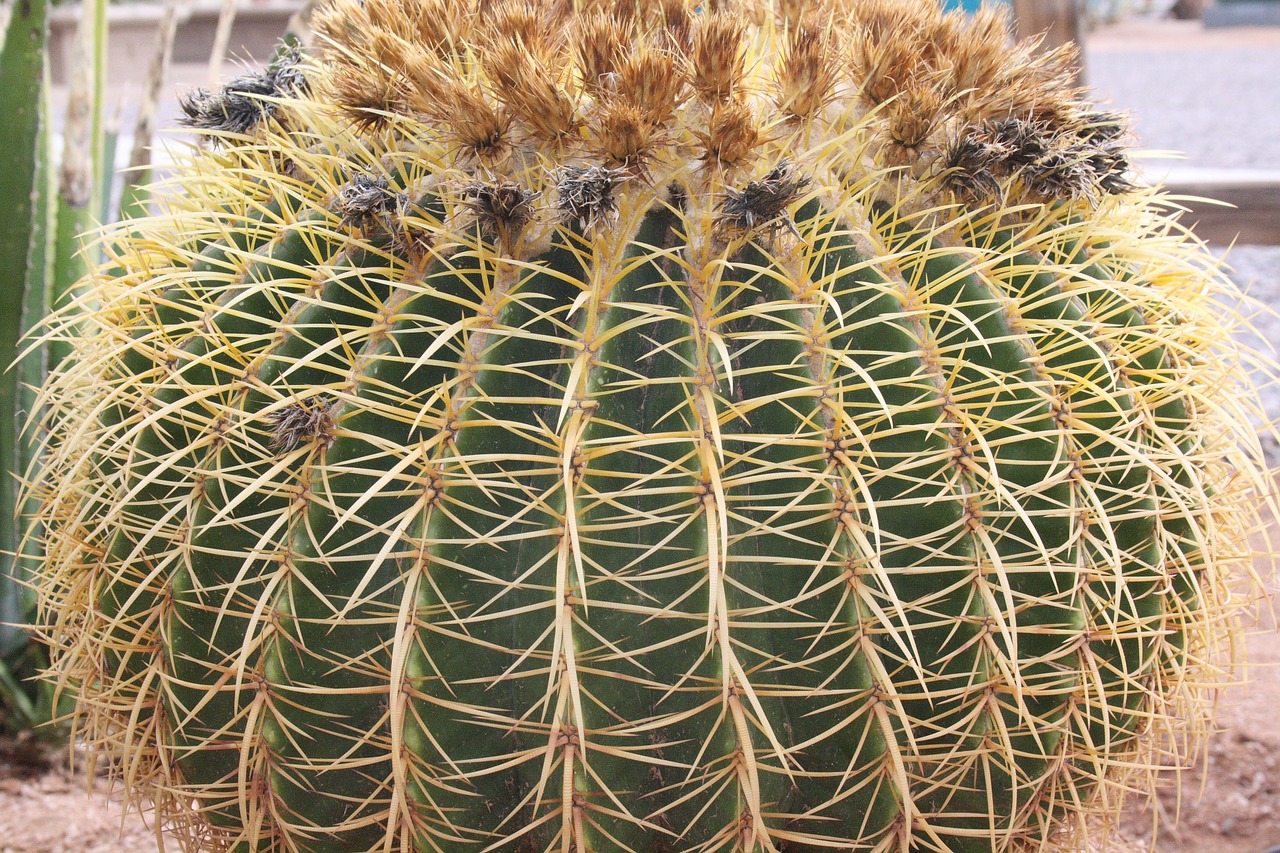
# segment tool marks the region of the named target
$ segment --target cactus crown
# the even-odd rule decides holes
[[[931,3],[910,4],[881,0],[866,3],[714,4],[694,10],[682,2],[620,2],[576,9],[570,4],[404,2],[334,3],[320,13],[316,25],[326,49],[328,97],[352,122],[372,130],[408,120],[429,126],[460,168],[510,173],[540,165],[554,170],[578,160],[656,182],[706,180],[712,190],[767,169],[782,155],[829,156],[866,136],[869,150],[838,155],[846,166],[866,157],[944,201],[989,202],[1088,198],[1128,190],[1123,118],[1091,107],[1073,85],[1075,52],[1070,45],[1042,55],[1032,42],[1009,44],[1004,14],[988,7],[970,21],[959,14],[942,15]]]
[[[192,849],[706,853],[837,849],[971,851],[1052,848],[1195,743],[1251,593],[1248,544],[1262,482],[1249,354],[1231,343],[1240,296],[1150,191],[1130,183],[1123,119],[1090,106],[1072,86],[1071,53],[1009,44],[1000,13],[944,14],[933,4],[874,0],[777,3],[339,0],[317,14],[320,49],[186,99],[186,122],[202,136],[151,216],[114,235],[90,293],[48,327],[76,349],[42,394],[43,465],[31,478],[46,555],[38,580],[57,677],[78,693],[81,732]]]

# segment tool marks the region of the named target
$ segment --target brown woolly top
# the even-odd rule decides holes
[[[1006,14],[990,7],[972,16],[941,10],[937,3],[890,0],[803,0],[753,3],[728,0],[338,0],[317,15],[326,95],[354,123],[368,129],[436,134],[458,166],[495,175],[528,174],[531,165],[599,167],[658,182],[676,180],[695,194],[726,181],[735,184],[834,146],[857,154],[837,157],[846,181],[862,159],[870,172],[893,170],[936,202],[1090,201],[1129,189],[1122,118],[1092,109],[1072,82],[1076,51],[1071,45],[1041,54],[1035,42],[1012,43]]]

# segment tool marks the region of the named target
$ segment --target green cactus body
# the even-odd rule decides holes
[[[438,0],[344,0],[321,15],[321,62],[284,55],[265,72],[189,98],[186,119],[206,135],[158,216],[132,223],[92,289],[93,310],[49,326],[77,352],[44,389],[44,466],[33,479],[47,555],[40,582],[57,675],[80,696],[81,731],[190,849],[741,853],[832,850],[974,851],[1070,848],[1154,760],[1171,733],[1195,741],[1249,596],[1245,536],[1255,525],[1263,465],[1248,419],[1257,403],[1222,300],[1239,296],[1160,209],[1158,194],[1129,185],[1120,125],[1065,87],[1070,58],[1005,44],[1002,18],[888,3],[689,10],[680,1],[609,4],[585,12],[536,2],[477,7]]]

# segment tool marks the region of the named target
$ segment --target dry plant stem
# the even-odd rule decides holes
[[[220,79],[237,12],[237,0],[223,0],[220,10],[213,43],[211,47],[208,65],[210,74],[209,85],[215,87]]]
[[[136,799],[151,797],[186,849],[790,853],[836,849],[954,851],[1070,849],[1164,764],[1191,761],[1257,586],[1248,545],[1265,483],[1248,372],[1261,358],[1232,344],[1234,289],[1153,192],[1129,185],[1122,124],[1069,89],[1070,56],[1007,43],[998,14],[945,15],[927,4],[872,2],[690,9],[678,0],[574,10],[563,3],[343,0],[316,13],[319,61],[283,60],[184,106],[202,141],[158,199],[163,209],[114,240],[84,321],[52,319],[46,335],[77,348],[46,389],[48,466],[33,482],[49,556],[39,575],[56,678],[81,689],[79,728]]]
[[[166,0],[158,32],[158,38],[149,68],[134,130],[133,145],[128,162],[121,210],[131,214],[137,201],[136,194],[139,187],[150,182],[151,146],[155,125],[157,106],[168,70],[176,33],[178,0]]]

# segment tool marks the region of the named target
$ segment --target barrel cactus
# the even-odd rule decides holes
[[[1204,730],[1251,594],[1248,544],[1263,476],[1249,354],[1231,343],[1239,295],[1153,190],[1132,181],[1125,123],[1072,89],[1072,55],[1008,43],[1006,19],[990,9],[970,18],[906,0],[796,2],[341,0],[320,12],[313,52],[282,51],[267,69],[185,97],[182,118],[198,140],[158,196],[161,210],[103,239],[109,255],[79,302],[45,329],[75,351],[44,388],[37,424],[43,466],[29,478],[46,557],[37,576],[55,678],[76,695],[78,736],[190,851],[957,851],[1071,848],[1163,763],[1185,762]]]

